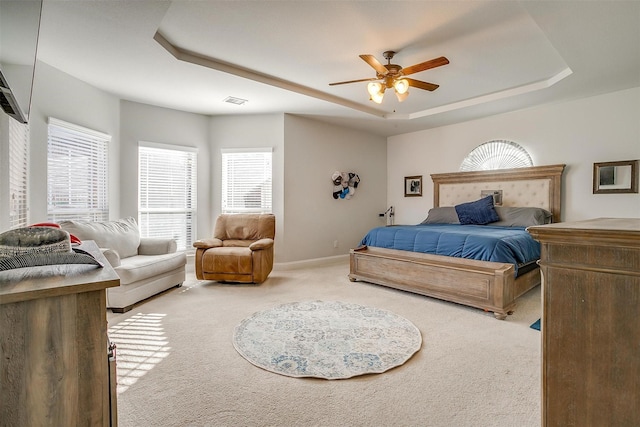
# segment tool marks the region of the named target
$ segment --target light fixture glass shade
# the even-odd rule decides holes
[[[374,96],[379,94],[382,90],[382,84],[379,82],[370,82],[367,86],[368,93],[373,97]]]
[[[384,95],[384,86],[379,82],[370,82],[367,87],[367,89],[370,95],[370,99],[374,102],[378,104],[382,102]]]
[[[396,96],[399,102],[402,102],[408,97],[409,93],[408,91],[404,92],[405,93],[400,93],[396,91]]]
[[[374,95],[371,95],[371,97],[370,99],[374,102],[378,104],[381,104],[383,100],[384,94],[384,92],[380,92]]]
[[[399,79],[394,81],[393,85],[397,93],[401,95],[406,93],[408,91],[409,87],[409,82],[405,79]]]

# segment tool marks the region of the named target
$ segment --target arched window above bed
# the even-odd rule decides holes
[[[460,167],[459,171],[473,171],[505,169],[533,166],[532,159],[526,150],[518,144],[512,141],[504,140],[493,140],[484,143],[473,149],[464,159]]]

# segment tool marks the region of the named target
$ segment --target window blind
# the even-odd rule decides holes
[[[146,237],[169,238],[175,239],[179,250],[191,249],[196,233],[197,203],[197,150],[185,147],[140,142],[139,147],[139,221],[141,236]]]
[[[9,123],[9,228],[16,228],[29,226],[28,187],[29,142],[29,128],[27,124],[23,124],[11,119]]]
[[[66,219],[80,219],[92,221],[108,221],[108,146],[111,136],[59,120],[50,117],[48,127],[48,160],[47,164],[48,186],[48,220],[55,222]]]
[[[533,162],[528,152],[521,146],[513,141],[503,140],[493,140],[484,143],[474,148],[464,159],[459,169],[461,171],[475,171],[505,169],[525,167],[533,166]]]
[[[253,148],[251,149],[225,149],[221,150],[222,158],[222,213],[272,213],[272,148]]]

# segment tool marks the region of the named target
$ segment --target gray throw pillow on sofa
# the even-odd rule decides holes
[[[62,228],[82,240],[94,240],[99,247],[115,250],[121,258],[125,258],[137,255],[140,242],[139,228],[134,218],[130,217],[116,221],[97,222],[74,220],[66,220],[58,222]]]

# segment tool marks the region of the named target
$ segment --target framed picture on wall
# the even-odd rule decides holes
[[[422,196],[422,176],[408,176],[404,178],[404,197],[418,197]]]
[[[628,160],[626,161],[621,161],[594,163],[593,174],[593,194],[622,193],[638,193],[638,172],[639,160]]]

